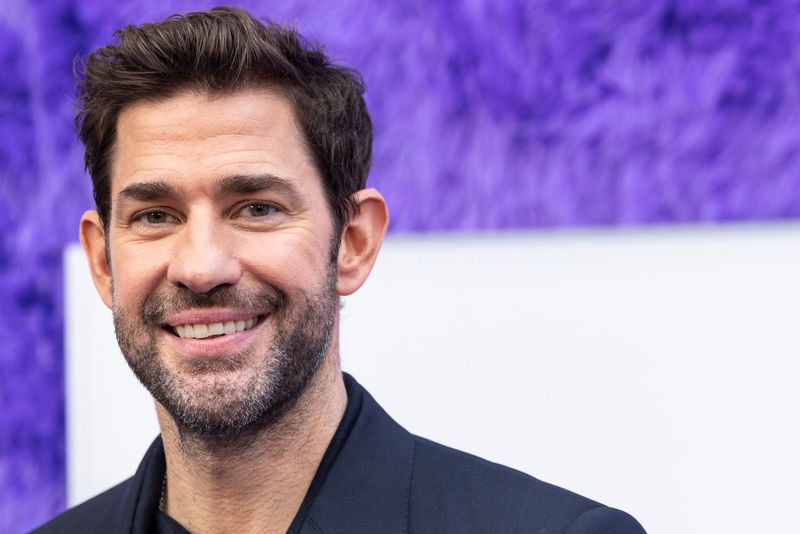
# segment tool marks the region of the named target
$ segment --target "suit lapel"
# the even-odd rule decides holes
[[[372,533],[393,534],[408,533],[408,503],[414,452],[414,442],[412,436],[392,419],[360,385],[354,384],[362,389],[363,401],[358,417],[349,435],[312,504],[300,534],[363,534]]]

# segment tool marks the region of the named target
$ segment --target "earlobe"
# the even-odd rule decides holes
[[[112,307],[112,281],[110,267],[107,256],[105,230],[97,212],[91,209],[83,214],[80,224],[80,240],[86,254],[94,284],[104,303],[110,308]]]
[[[386,202],[380,193],[374,189],[366,189],[355,193],[355,199],[360,209],[343,228],[338,258],[338,274],[336,288],[338,295],[343,296],[351,294],[361,287],[366,280],[374,264],[388,226],[389,218]]]

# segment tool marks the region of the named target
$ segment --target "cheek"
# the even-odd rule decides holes
[[[166,260],[168,256],[166,251],[154,244],[125,245],[112,249],[111,260],[111,271],[113,287],[113,294],[116,305],[128,308],[139,305],[165,278],[168,264]]]
[[[327,272],[330,254],[330,245],[327,241],[322,245],[317,239],[300,239],[293,235],[275,235],[262,238],[250,243],[240,255],[243,266],[258,277],[268,282],[273,281],[277,285],[284,287],[298,287],[307,288],[317,284],[320,277]]]

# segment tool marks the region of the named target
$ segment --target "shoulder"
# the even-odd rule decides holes
[[[132,479],[128,479],[114,487],[64,512],[38,528],[33,530],[31,534],[82,533],[103,533],[113,531],[118,522],[117,517],[118,511],[131,485]]]
[[[409,520],[412,532],[555,532],[571,534],[640,534],[645,532],[639,523],[626,513],[608,507],[569,491],[537,479],[518,471],[442,445],[414,436],[414,458],[409,495],[410,507]]]

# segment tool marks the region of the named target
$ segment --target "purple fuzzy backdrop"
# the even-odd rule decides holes
[[[448,0],[342,0],[330,2],[239,2],[257,15],[296,24],[302,33],[325,44],[330,56],[361,71],[368,85],[367,99],[377,129],[371,183],[383,191],[390,203],[393,231],[465,231],[791,219],[800,216],[800,22],[800,3],[793,1],[708,1],[474,0],[458,4]],[[0,325],[0,533],[26,531],[65,507],[62,251],[65,244],[77,240],[77,223],[83,210],[91,207],[91,193],[72,126],[72,59],[110,41],[113,30],[126,23],[158,19],[175,12],[211,7],[211,2],[167,2],[151,0],[128,4],[98,0],[0,0],[0,305],[5,312]]]

